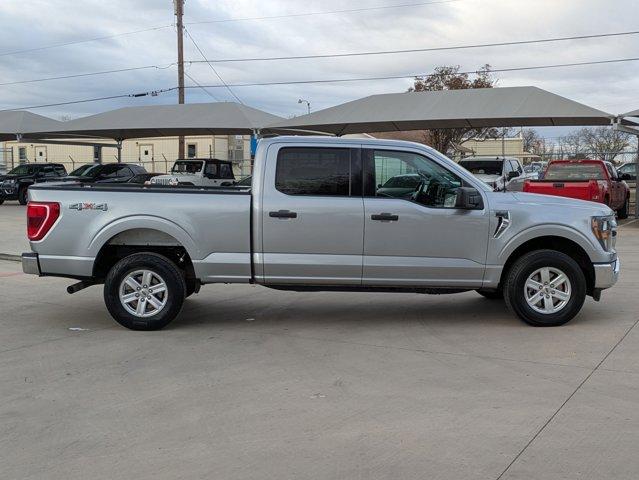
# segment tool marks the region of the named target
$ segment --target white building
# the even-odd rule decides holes
[[[64,164],[69,172],[83,164],[97,162],[117,162],[117,149],[106,144],[115,145],[112,141],[101,139],[89,140],[85,139],[69,140],[75,142],[103,144],[105,146],[68,145],[10,141],[0,143],[0,171],[3,165],[8,170],[20,163],[37,163],[48,162]],[[188,136],[185,140],[185,157],[190,158],[214,158],[234,161],[236,165],[235,174],[240,177],[250,174],[250,137],[239,135],[209,135],[207,136]],[[178,137],[159,137],[151,138],[124,140],[122,147],[122,162],[141,164],[150,172],[166,173],[178,156]]]

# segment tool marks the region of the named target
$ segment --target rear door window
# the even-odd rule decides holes
[[[292,147],[286,147],[279,150],[277,160],[275,185],[277,190],[288,195],[335,196],[349,196],[351,192],[351,150],[342,148]]]

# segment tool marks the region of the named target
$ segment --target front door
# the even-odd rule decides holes
[[[269,284],[289,284],[302,283],[310,285],[332,284],[361,285],[363,238],[363,199],[361,193],[361,171],[360,150],[356,148],[298,147],[283,147],[273,144],[268,148],[262,202],[262,241],[264,281]]]
[[[153,164],[154,155],[153,144],[139,144],[139,160],[142,165],[150,171],[154,170],[149,166]]]
[[[47,162],[47,147],[45,146],[35,146],[34,149],[35,158],[35,162]]]
[[[411,286],[451,286],[477,288],[481,286],[484,274],[489,234],[489,216],[487,204],[482,210],[463,210],[455,208],[456,189],[465,184],[461,178],[434,160],[416,152],[377,149],[363,150],[365,227],[364,238],[363,285]],[[384,187],[392,184],[399,178],[419,175],[420,181],[411,193]]]

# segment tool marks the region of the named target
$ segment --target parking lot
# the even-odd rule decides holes
[[[0,254],[10,254],[0,261],[0,419],[1,478],[39,479],[136,478],[286,479],[417,478],[424,479],[637,478],[639,431],[639,308],[635,290],[639,279],[639,222],[630,221],[620,228],[618,246],[622,263],[622,278],[598,303],[589,298],[579,316],[563,328],[527,327],[508,312],[503,302],[489,301],[473,292],[455,295],[278,292],[255,286],[208,286],[187,301],[181,316],[162,332],[128,332],[113,321],[103,305],[101,287],[92,287],[71,296],[64,291],[71,280],[23,275],[19,263],[8,259],[29,248],[24,236],[24,208],[12,201],[0,207]]]

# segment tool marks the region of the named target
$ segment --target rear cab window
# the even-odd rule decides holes
[[[582,163],[578,162],[570,163],[564,163],[554,162],[549,165],[544,177],[544,180],[578,181],[599,180],[605,180],[606,176],[601,163]]]
[[[358,188],[354,179],[360,177],[352,172],[359,172],[353,149],[346,148],[302,147],[283,147],[278,151],[275,178],[275,187],[279,192],[289,195],[328,196],[342,196],[361,195],[361,181]]]

